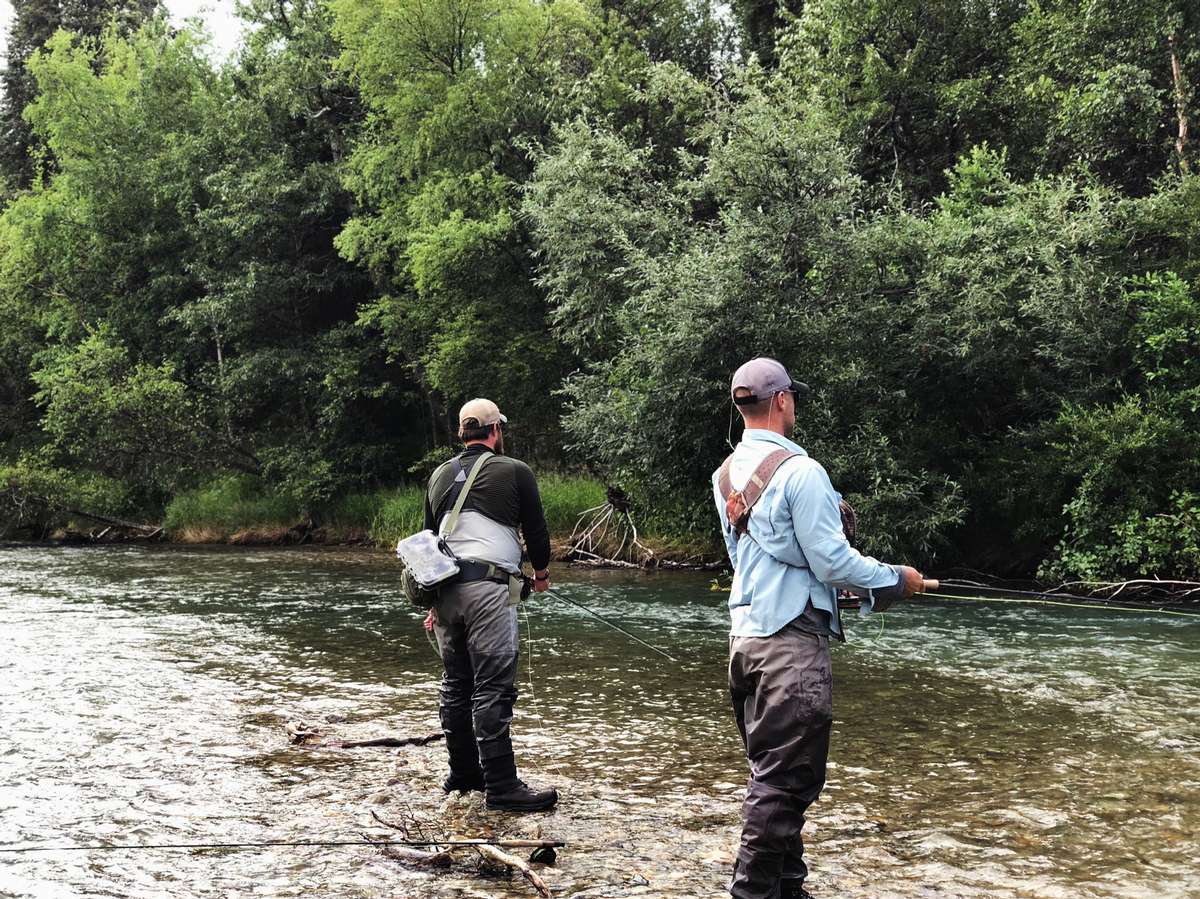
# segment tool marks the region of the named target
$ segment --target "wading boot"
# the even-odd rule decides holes
[[[811,894],[807,892],[803,885],[803,881],[796,879],[783,879],[781,882],[780,899],[814,899]]]
[[[532,789],[517,777],[515,758],[510,749],[502,750],[490,756],[482,752],[480,758],[486,781],[486,806],[488,810],[522,812],[543,811],[554,807],[559,797],[556,789],[536,790]]]
[[[485,785],[483,773],[481,769],[476,772],[468,774],[459,774],[453,771],[444,779],[442,790],[447,794],[458,791],[485,791]]]
[[[548,810],[554,807],[558,800],[557,789],[534,790],[519,779],[512,786],[502,791],[488,789],[486,795],[486,806],[488,810],[499,811],[528,812]]]

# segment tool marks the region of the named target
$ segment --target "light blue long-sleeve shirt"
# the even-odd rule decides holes
[[[718,487],[719,470],[712,475],[713,492],[734,576],[729,601],[732,636],[771,636],[803,613],[809,604],[829,614],[832,631],[841,636],[836,607],[837,589],[848,589],[863,596],[860,614],[867,615],[874,605],[872,590],[897,585],[900,575],[897,569],[859,553],[850,545],[842,529],[838,497],[823,467],[792,441],[767,429],[747,429],[733,454],[730,472],[731,487],[741,491],[765,456],[781,447],[797,453],[777,470],[751,512],[748,533],[737,539],[726,516],[726,500]]]

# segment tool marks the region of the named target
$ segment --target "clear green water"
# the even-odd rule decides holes
[[[549,835],[571,843],[546,877],[561,896],[718,896],[738,833],[738,805],[746,770],[725,699],[725,600],[702,575],[563,572],[561,588],[682,659],[676,667],[574,609],[543,597],[528,604],[515,742],[526,779],[559,785],[564,799],[554,814],[516,817],[484,813],[476,800],[443,800],[441,747],[342,750],[290,746],[283,725],[299,718],[346,738],[435,731],[438,663],[413,614],[396,597],[392,563],[380,555],[286,550],[0,548],[0,845],[352,839],[382,832],[369,813],[396,818],[409,811],[447,830]],[[835,729],[830,785],[810,816],[811,888],[821,896],[1200,897],[1200,620],[1048,608],[925,601],[889,613],[885,629],[854,619],[851,644],[835,650]],[[531,896],[524,881],[480,876],[469,863],[437,875],[411,871],[369,849],[304,849],[0,855],[0,896]]]

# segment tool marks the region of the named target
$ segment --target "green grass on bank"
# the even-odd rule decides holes
[[[272,494],[263,490],[256,479],[244,476],[226,476],[214,480],[199,488],[181,493],[172,499],[165,511],[163,526],[172,536],[183,539],[198,538],[208,534],[217,535],[213,539],[227,539],[237,532],[250,528],[289,528],[300,520],[302,511],[298,503],[289,497]]]
[[[168,504],[163,525],[172,538],[190,542],[211,542],[267,540],[300,523],[305,512],[295,500],[267,492],[257,480],[241,476],[221,477],[199,488],[179,494]],[[423,488],[413,485],[406,487],[348,494],[315,511],[317,523],[330,539],[365,539],[385,547],[423,527]],[[605,502],[605,489],[599,481],[581,476],[551,474],[538,479],[550,534],[561,539],[569,536],[581,512]]]
[[[599,481],[581,476],[563,475],[548,475],[539,479],[539,488],[551,536],[564,538],[570,535],[581,512],[605,502],[605,489]],[[423,490],[416,485],[391,491],[381,491],[370,496],[379,500],[379,505],[370,520],[370,535],[373,541],[382,545],[392,545],[399,539],[423,528]],[[358,497],[347,497],[346,502],[355,501]]]

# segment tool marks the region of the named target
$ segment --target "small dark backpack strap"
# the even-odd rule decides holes
[[[737,537],[748,531],[750,513],[779,467],[790,458],[799,454],[784,448],[772,452],[760,462],[742,491],[736,491],[732,487],[729,471],[732,456],[726,459],[722,466],[718,480],[719,488],[726,499],[727,518]]]

